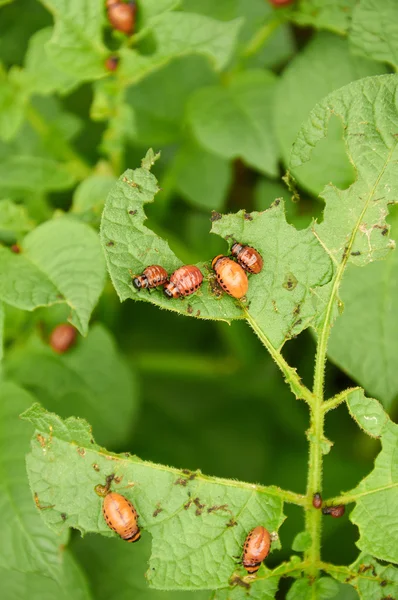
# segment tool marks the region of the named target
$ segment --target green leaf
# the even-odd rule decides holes
[[[339,590],[337,582],[330,578],[322,577],[314,582],[306,578],[299,579],[293,583],[286,597],[286,600],[312,600],[314,597],[318,600],[326,600],[335,598]]]
[[[73,197],[72,212],[89,219],[99,219],[107,196],[116,181],[115,176],[104,174],[95,174],[90,176],[76,187]]]
[[[46,45],[48,56],[58,68],[78,80],[92,80],[106,75],[107,72],[104,65],[108,52],[102,41],[102,28],[104,20],[103,0],[39,0],[53,14],[55,22],[52,39]]]
[[[394,598],[398,593],[398,569],[391,565],[381,565],[370,555],[360,554],[357,560],[347,568],[343,568],[341,574],[337,571],[332,575],[340,581],[348,583],[355,588],[358,592],[360,600],[383,600]]]
[[[0,200],[0,236],[2,232],[11,232],[17,234],[25,233],[31,229],[33,225],[29,218],[25,206],[14,203],[10,200],[4,199],[6,200]]]
[[[356,505],[350,516],[350,520],[359,527],[360,535],[357,545],[362,551],[382,560],[398,563],[398,467],[396,459],[398,448],[398,425],[392,422],[376,400],[364,398],[362,392],[355,392],[348,397],[347,402],[351,414],[363,429],[371,435],[375,435],[381,439],[382,449],[376,459],[373,471],[360,482],[358,486],[344,495],[350,501],[354,500]]]
[[[10,383],[1,383],[0,388],[0,470],[1,474],[0,493],[0,502],[1,506],[0,521],[2,540],[0,547],[0,570],[2,597],[12,600],[34,598],[53,597],[50,593],[63,600],[77,598],[86,600],[89,596],[83,577],[67,549],[60,553],[60,545],[67,542],[67,531],[58,536],[44,526],[34,502],[27,482],[25,468],[25,455],[29,450],[28,434],[29,426],[17,418],[20,412],[26,410],[34,399],[27,392]],[[39,597],[39,587],[42,595]],[[37,501],[41,506],[39,497]]]
[[[258,577],[253,581],[247,582],[239,576],[236,576],[231,579],[231,585],[226,589],[217,590],[210,598],[210,600],[273,600],[277,592],[279,581],[279,577],[274,575],[272,571],[267,570],[266,574]]]
[[[343,314],[336,322],[331,334],[328,353],[330,359],[373,395],[380,399],[388,409],[398,394],[398,373],[396,367],[396,357],[398,353],[398,331],[395,306],[398,300],[398,253],[394,250],[385,260],[370,264],[365,270],[352,265],[348,267],[341,288],[341,297],[345,306]]]
[[[357,172],[357,180],[344,192],[330,183],[321,194],[326,203],[323,222],[314,226],[315,234],[336,265],[336,272],[330,287],[322,290],[325,300],[325,312],[321,320],[326,325],[331,322],[340,282],[348,261],[361,266],[386,256],[396,243],[388,239],[389,228],[385,220],[388,213],[388,205],[396,201],[398,188],[396,184],[397,174],[397,146],[398,116],[395,100],[397,81],[395,76],[387,75],[379,77],[367,78],[353,83],[331,94],[315,107],[308,120],[301,129],[292,151],[292,166],[298,166],[309,159],[313,148],[327,133],[328,122],[332,114],[341,119],[344,129],[348,155]]]
[[[356,0],[299,0],[290,17],[293,21],[299,25],[306,26],[312,26],[318,29],[326,29],[341,34],[345,34],[350,26],[352,12],[355,6]]]
[[[2,368],[1,361],[3,360],[4,350],[4,319],[5,315],[4,310],[4,305],[1,301],[0,304],[0,379],[1,381],[2,373]]]
[[[118,76],[124,85],[138,82],[150,73],[169,63],[174,58],[191,54],[202,54],[210,59],[215,70],[219,71],[226,67],[230,60],[235,47],[242,20],[238,19],[225,23],[201,15],[178,12],[167,12],[151,20],[151,28],[156,44],[156,52],[148,56],[131,49],[123,48],[120,52],[121,62],[118,72]]]
[[[395,0],[385,0],[380,11],[380,4],[375,0],[361,0],[355,7],[353,13],[352,24],[349,38],[352,45],[353,49],[364,55],[376,60],[389,63],[396,68],[398,64],[398,6]]]
[[[0,166],[0,190],[4,195],[10,192],[14,195],[32,192],[36,193],[63,190],[72,187],[75,181],[75,177],[66,166],[51,159],[29,156],[14,156],[2,162]]]
[[[152,201],[158,190],[156,178],[145,168],[125,171],[109,195],[104,209],[101,228],[101,236],[111,278],[121,301],[129,298],[150,302],[164,308],[195,317],[229,321],[235,318],[248,318],[255,321],[276,349],[281,347],[286,339],[295,335],[310,325],[315,316],[313,290],[329,281],[331,274],[330,261],[310,229],[298,231],[286,223],[282,203],[275,203],[268,211],[246,215],[243,210],[234,215],[218,216],[211,231],[227,239],[230,245],[235,239],[253,246],[266,258],[262,273],[250,278],[250,286],[247,295],[248,306],[225,295],[221,298],[214,294],[214,279],[210,264],[198,264],[204,275],[204,283],[199,291],[188,298],[176,301],[167,299],[160,289],[151,291],[136,291],[131,284],[131,275],[142,272],[148,265],[161,263],[170,274],[182,264],[171,251],[167,243],[143,225],[145,219],[144,204]]]
[[[303,552],[309,549],[311,545],[311,534],[307,531],[303,531],[299,533],[298,533],[294,539],[292,545],[292,549],[297,552]]]
[[[84,336],[87,332],[89,318],[102,290],[104,282],[104,262],[97,235],[90,227],[67,218],[61,218],[44,223],[26,236],[22,242],[22,254],[15,254],[5,248],[0,248],[0,298],[11,305],[27,310],[32,310],[39,306],[43,306],[64,302],[71,308],[70,320]]]
[[[144,575],[148,566],[151,544],[149,535],[142,535],[139,544],[127,544],[121,540],[106,538],[88,534],[83,538],[79,536],[74,539],[73,550],[83,568],[86,570],[96,600],[121,599],[127,595],[136,600],[209,600],[209,591],[179,591],[177,595],[176,591],[158,591],[148,588]]]
[[[316,35],[303,51],[296,56],[284,71],[279,85],[277,89],[275,109],[275,130],[285,164],[289,162],[292,145],[303,123],[316,103],[322,100],[326,95],[340,87],[362,77],[385,72],[382,66],[365,59],[351,55],[347,41],[325,33]],[[352,165],[348,162],[343,141],[343,131],[337,119],[332,119],[329,126],[327,143],[320,144],[314,149],[311,162],[293,169],[292,173],[300,184],[317,196],[328,182],[332,181],[338,187],[345,188],[351,183],[355,176]]]
[[[193,55],[177,58],[159,70],[151,74],[140,82],[128,88],[126,94],[126,101],[134,112],[134,125],[129,135],[143,145],[159,145],[179,141],[183,135],[184,115],[187,102],[192,93],[203,86],[215,83],[216,77],[206,57]],[[161,88],[162,93],[158,94]]]
[[[101,514],[102,501],[93,488],[98,484],[105,484],[105,477],[113,473],[121,480],[111,486],[132,501],[139,514],[139,523],[146,535],[152,535],[152,551],[147,578],[152,587],[160,589],[214,589],[227,584],[234,572],[244,575],[244,570],[233,557],[240,554],[243,542],[251,528],[262,522],[271,533],[277,531],[283,521],[283,504],[278,489],[203,476],[200,472],[191,473],[143,461],[134,456],[110,454],[91,442],[91,430],[85,422],[72,418],[65,421],[35,405],[22,415],[35,426],[36,431],[32,441],[32,450],[27,459],[28,473],[31,486],[39,495],[41,502],[55,505],[40,514],[51,529],[60,533],[70,526],[83,532],[96,532],[108,536],[116,536],[107,526]],[[67,513],[65,521],[60,520],[60,513]],[[266,568],[261,566],[259,576],[266,572]]]
[[[10,70],[8,74],[4,72],[0,63],[0,139],[6,141],[13,139],[18,132],[24,119],[25,111],[25,106],[27,99],[27,92],[23,87],[23,80],[17,67]]]
[[[78,84],[78,80],[71,75],[59,70],[49,55],[47,49],[47,45],[53,34],[53,28],[50,27],[39,30],[30,38],[25,60],[25,70],[30,79],[29,86],[31,91],[41,95],[45,95],[57,92],[61,94],[67,94]]]
[[[6,369],[8,376],[32,392],[44,405],[47,409],[56,411],[62,417],[74,415],[89,419],[99,443],[115,448],[127,443],[134,423],[137,406],[137,385],[129,368],[117,351],[114,339],[103,326],[98,324],[91,329],[86,339],[79,339],[76,347],[61,355],[55,354],[48,345],[34,338],[27,346],[12,353],[8,353]]]
[[[226,199],[226,196],[232,180],[232,168],[230,163],[224,159],[212,154],[197,146],[195,142],[189,140],[182,146],[174,159],[170,175],[174,179],[176,188],[181,194],[185,198],[200,208],[217,211],[223,208]]]
[[[274,75],[269,72],[254,70],[237,74],[229,82],[227,86],[217,86],[201,89],[193,95],[188,106],[187,118],[198,141],[206,149],[228,159],[241,157],[248,164],[272,176],[276,176],[278,172],[277,164],[279,153],[273,132],[272,115],[276,79]]]

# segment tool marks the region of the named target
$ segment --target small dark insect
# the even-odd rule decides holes
[[[164,285],[164,294],[169,298],[177,298],[180,296],[187,296],[192,294],[198,290],[203,281],[203,276],[199,268],[193,265],[186,265],[176,270],[171,276],[169,282]]]
[[[50,335],[50,341],[49,339],[50,346],[57,354],[62,354],[69,350],[74,344],[76,340],[77,335],[77,331],[72,325],[65,323],[67,324],[61,324],[55,327]]]
[[[130,542],[136,542],[140,537],[140,530],[138,524],[138,515],[132,503],[123,496],[114,492],[110,492],[105,497],[103,503],[103,515],[107,525],[117,533],[123,540]]]
[[[131,2],[125,3],[118,0],[107,0],[106,3],[108,20],[113,28],[127,35],[131,35],[134,30],[136,13],[137,9],[136,2]]]
[[[105,67],[108,71],[112,72],[116,71],[117,68],[119,63],[119,57],[115,55],[113,55],[108,57],[105,61]]]
[[[253,248],[249,246],[245,246],[237,242],[232,245],[231,254],[235,257],[243,269],[251,273],[256,274],[260,273],[263,267],[263,261],[262,257],[258,251]]]
[[[240,299],[245,295],[248,289],[248,281],[246,273],[241,266],[228,257],[221,255],[217,255],[212,262],[212,267],[216,274],[218,282],[224,291],[232,297]]]
[[[151,265],[144,270],[142,274],[138,276],[134,276],[132,279],[133,286],[138,290],[146,288],[151,289],[158,286],[164,285],[168,279],[168,275],[166,270],[162,267],[158,265]]]
[[[322,509],[322,513],[325,515],[329,515],[333,517],[334,518],[339,518],[343,516],[345,512],[345,505],[340,505],[336,506],[327,506]]]
[[[262,561],[266,558],[269,553],[271,544],[271,537],[267,529],[262,526],[257,526],[249,533],[245,541],[243,549],[242,566],[250,573],[256,573],[261,565]]]
[[[319,509],[321,508],[322,504],[322,497],[320,493],[318,492],[313,495],[313,498],[312,503],[314,508]]]

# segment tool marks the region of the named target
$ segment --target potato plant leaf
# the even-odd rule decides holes
[[[243,210],[234,215],[215,215],[212,232],[224,237],[231,246],[235,239],[253,246],[264,256],[265,264],[262,273],[251,277],[246,301],[239,301],[219,292],[210,263],[197,264],[204,276],[204,283],[197,293],[184,299],[170,300],[164,296],[161,289],[151,291],[134,289],[131,283],[131,275],[140,273],[150,264],[161,264],[170,274],[182,264],[169,248],[168,244],[145,226],[144,204],[152,201],[158,190],[156,178],[145,167],[133,171],[128,169],[120,178],[108,197],[103,214],[101,230],[102,240],[112,281],[121,300],[129,298],[146,301],[182,314],[203,318],[228,321],[249,316],[267,336],[275,349],[281,347],[285,340],[297,334],[310,325],[316,314],[313,293],[314,289],[327,283],[331,276],[331,262],[310,229],[298,231],[286,222],[283,203],[278,201],[266,212],[247,214]]]
[[[272,177],[278,176],[277,166],[279,151],[274,134],[272,121],[273,115],[272,110],[276,85],[276,78],[270,71],[250,70],[243,73],[239,73],[230,79],[227,85],[222,85],[202,88],[193,95],[188,106],[187,118],[196,139],[207,150],[227,159],[240,157],[248,164]]]
[[[350,41],[354,50],[375,60],[388,63],[397,69],[398,63],[398,3],[394,0],[384,0],[383,5],[383,11],[380,10],[380,3],[375,0],[361,0],[355,7],[353,11],[351,28],[349,36]]]
[[[9,304],[25,310],[32,310],[39,307],[64,302],[71,308],[70,320],[84,336],[87,332],[89,318],[103,288],[105,272],[104,260],[96,233],[88,226],[73,220],[60,218],[46,222],[27,235],[21,244],[22,252],[16,255],[7,248],[0,248],[0,299]]]
[[[346,33],[349,27],[351,14],[355,4],[355,0],[299,0],[296,7],[294,7],[290,18],[299,25],[303,26],[312,26],[318,29],[326,29],[334,32],[340,34]]]
[[[381,450],[375,461],[373,471],[359,483],[357,487],[343,495],[348,497],[357,503],[350,515],[350,520],[359,527],[360,537],[357,544],[362,551],[381,560],[398,563],[398,466],[396,458],[398,449],[398,425],[392,422],[377,400],[366,398],[363,391],[354,390],[347,398],[347,404],[351,415],[368,434],[380,438],[382,446]]]
[[[0,525],[1,529],[0,560],[1,594],[3,598],[18,598],[22,600],[56,597],[62,600],[88,600],[89,594],[81,572],[68,549],[60,550],[60,544],[67,544],[68,534],[66,530],[60,535],[55,534],[43,525],[39,512],[33,501],[26,478],[25,455],[29,450],[28,434],[30,428],[18,418],[19,413],[31,405],[34,398],[21,388],[11,383],[1,382],[0,387],[0,468],[1,477],[0,488]]]
[[[313,600],[314,596],[318,600],[331,600],[335,598],[339,590],[338,584],[331,577],[322,577],[313,582],[311,582],[309,578],[302,578],[295,581],[287,593],[286,600]]]
[[[371,555],[364,554],[360,554],[357,560],[348,567],[342,567],[333,572],[333,577],[343,583],[347,583],[352,586],[357,590],[360,600],[384,600],[394,598],[398,595],[398,569],[392,565],[381,564],[374,559]]]
[[[322,223],[313,225],[315,234],[333,261],[336,271],[330,286],[322,290],[325,300],[325,317],[330,323],[334,302],[348,261],[360,266],[385,257],[395,246],[395,242],[388,237],[389,227],[385,220],[388,213],[388,205],[396,202],[398,190],[397,180],[398,132],[398,113],[396,104],[397,80],[392,74],[378,77],[366,78],[350,84],[332,93],[313,109],[308,120],[301,129],[292,150],[291,165],[296,167],[309,160],[314,146],[326,135],[330,118],[334,114],[342,120],[348,156],[357,171],[357,179],[347,190],[341,190],[331,184],[325,187],[322,196],[326,203]]]
[[[79,80],[92,80],[106,75],[104,64],[107,54],[107,50],[102,41],[102,30],[104,19],[104,0],[40,0],[43,5],[54,15],[55,24],[52,37],[46,46],[49,56],[59,69]]]
[[[284,519],[281,493],[277,488],[207,477],[198,472],[183,471],[143,461],[127,454],[111,454],[94,443],[89,425],[85,421],[71,417],[63,421],[57,415],[47,412],[39,404],[35,404],[22,415],[35,426],[30,453],[27,458],[28,475],[32,491],[36,494],[41,505],[49,507],[40,513],[48,526],[59,535],[70,527],[79,529],[82,533],[95,532],[107,536],[117,536],[107,526],[102,515],[102,498],[96,494],[95,486],[105,484],[106,477],[113,475],[112,489],[119,492],[132,501],[139,515],[139,523],[144,533],[152,535],[152,551],[147,576],[150,586],[161,589],[215,589],[226,586],[234,574],[245,576],[245,572],[235,557],[239,557],[244,540],[251,529],[260,523],[276,534]],[[263,565],[259,572],[260,577],[267,570]],[[278,547],[279,543],[275,541],[273,547]]]

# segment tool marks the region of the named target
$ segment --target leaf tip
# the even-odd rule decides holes
[[[159,152],[155,154],[152,148],[150,148],[141,162],[141,167],[149,171],[150,171],[152,167],[155,163],[160,157],[160,152]]]

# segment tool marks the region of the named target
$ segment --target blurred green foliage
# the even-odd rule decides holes
[[[301,0],[291,7],[275,9],[265,0],[138,0],[137,33],[129,39],[110,29],[103,0],[0,0],[0,358],[4,347],[4,360],[0,370],[0,395],[5,399],[0,413],[1,450],[17,449],[9,478],[7,461],[1,462],[0,502],[4,550],[0,552],[0,595],[3,600],[41,599],[208,599],[211,592],[162,592],[149,589],[144,578],[150,546],[148,534],[134,548],[118,540],[72,534],[72,544],[49,533],[36,511],[25,479],[24,456],[28,451],[29,426],[16,418],[35,399],[61,416],[86,417],[97,441],[113,451],[128,451],[146,460],[235,479],[306,492],[308,411],[304,403],[296,401],[264,348],[244,322],[223,323],[187,319],[144,302],[120,302],[108,280],[102,292],[103,264],[95,238],[107,194],[125,168],[138,166],[149,145],[162,152],[154,170],[161,189],[154,204],[148,206],[146,225],[167,240],[170,247],[184,263],[208,261],[226,248],[219,236],[209,236],[211,211],[265,210],[279,196],[285,199],[287,220],[301,230],[322,213],[321,189],[331,181],[344,190],[356,177],[346,156],[340,123],[332,121],[327,138],[317,146],[312,162],[295,169],[285,184],[283,180],[294,139],[313,106],[330,92],[362,77],[386,73],[397,65],[398,25],[393,1],[388,2],[389,46],[381,32],[382,20],[372,18],[375,2],[362,0],[352,13],[354,2]],[[327,366],[327,397],[356,382],[397,415],[398,380],[395,370],[396,344],[394,309],[398,294],[398,262],[392,254],[385,262],[372,264],[369,272],[351,265],[341,293],[348,308],[333,330],[330,351],[331,362]],[[342,405],[328,417],[326,433],[335,446],[324,462],[324,497],[330,497],[355,487],[370,470],[381,443],[364,435]],[[358,530],[346,519],[325,519],[322,542],[323,560],[347,565],[356,561]],[[299,372],[305,384],[311,387],[315,347],[314,338],[308,331],[287,343],[283,355]],[[86,334],[91,307],[96,304],[86,339],[79,335],[76,346],[60,357],[49,346],[50,331],[74,312],[76,326]],[[280,531],[282,548],[270,555],[269,569],[290,558],[293,539],[304,528],[301,508],[285,505],[287,519]],[[77,248],[73,231],[87,230],[86,262],[77,254],[63,282],[56,281],[64,243]],[[350,600],[360,596],[346,584],[330,590],[320,597]],[[16,272],[12,245],[24,246],[25,269]],[[108,72],[103,63],[111,53],[121,58],[116,72]],[[80,306],[80,291],[89,288],[90,310]],[[55,229],[65,217],[71,227],[64,239]],[[36,297],[37,277],[48,286],[46,297]],[[276,598],[286,598],[286,584],[283,580]],[[15,560],[28,539],[28,549]],[[306,598],[301,590],[290,598]],[[68,291],[59,298],[59,285]]]

